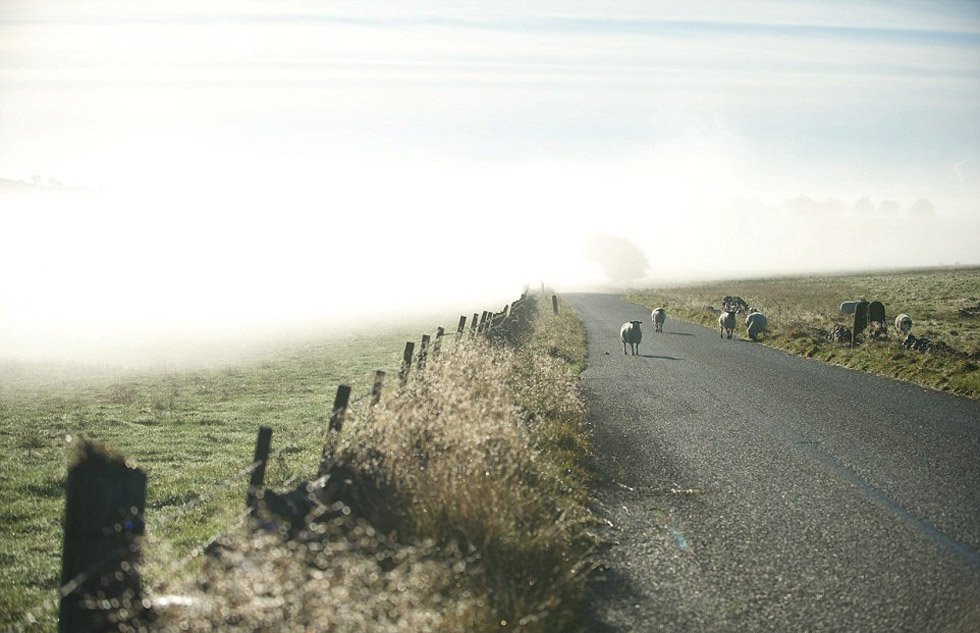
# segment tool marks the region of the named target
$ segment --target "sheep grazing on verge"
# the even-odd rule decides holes
[[[634,320],[626,323],[621,327],[621,337],[624,349],[624,354],[628,354],[627,348],[628,343],[633,355],[638,355],[638,348],[642,338],[642,333],[640,327],[641,321]]]
[[[662,308],[658,308],[653,310],[651,314],[655,327],[655,332],[663,332],[663,325],[666,319],[666,310]]]
[[[718,320],[721,330],[720,338],[724,338],[727,332],[727,338],[731,339],[736,324],[737,312],[733,311],[726,311],[721,313]]]
[[[767,324],[767,318],[760,312],[754,311],[746,317],[746,327],[749,338],[754,341],[757,341],[759,336],[766,332]]]
[[[908,315],[903,313],[897,316],[895,322],[895,327],[901,335],[907,335],[910,331],[913,324],[912,320]]]

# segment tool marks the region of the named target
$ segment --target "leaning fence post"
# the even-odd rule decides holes
[[[471,321],[471,325],[470,334],[471,338],[475,336],[478,331],[478,325],[479,315],[475,312]]]
[[[467,318],[465,315],[461,315],[459,319],[457,330],[457,335],[462,334],[465,330]]]
[[[399,376],[400,383],[403,387],[407,381],[408,375],[411,367],[414,351],[414,342],[408,341],[406,344],[403,355],[403,361]]]
[[[558,315],[559,313],[558,304],[558,300],[556,295],[552,295],[553,314]]]
[[[246,504],[249,509],[255,509],[258,499],[258,492],[263,487],[266,467],[271,446],[272,428],[260,425],[258,433],[253,461],[254,468],[251,473],[249,484],[246,497]]]
[[[323,476],[330,468],[330,459],[334,443],[342,428],[343,421],[346,411],[348,405],[351,387],[342,384],[338,386],[328,428],[327,436],[324,442],[318,474]]]
[[[81,631],[101,631],[136,616],[143,610],[138,567],[140,556],[140,539],[144,532],[144,517],[146,472],[129,464],[123,455],[83,438],[77,448],[74,463],[69,469],[66,485],[66,502],[58,631],[62,633],[75,633]]]
[[[381,396],[383,384],[386,374],[386,372],[378,369],[375,373],[375,377],[371,393],[370,407],[374,407],[379,403]]]

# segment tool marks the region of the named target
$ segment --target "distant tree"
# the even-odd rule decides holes
[[[888,216],[896,216],[900,214],[901,210],[901,206],[897,201],[891,200],[884,200],[879,205],[878,210],[881,215]]]
[[[930,201],[926,199],[918,199],[908,210],[908,214],[910,218],[919,219],[931,219],[936,216],[935,209],[935,205]]]
[[[855,202],[852,208],[855,213],[859,215],[870,215],[875,209],[874,205],[868,197],[862,197]]]
[[[599,263],[609,280],[615,283],[622,283],[632,281],[643,277],[649,269],[649,263],[643,251],[635,244],[629,240],[621,237],[602,234],[590,236],[585,245],[585,253],[588,258]]]
[[[811,214],[816,208],[816,204],[814,200],[804,194],[801,194],[795,198],[786,201],[785,206],[791,211],[802,214]]]
[[[844,204],[840,199],[834,198],[829,198],[819,204],[820,211],[824,214],[833,215],[837,215],[843,212],[844,208]]]

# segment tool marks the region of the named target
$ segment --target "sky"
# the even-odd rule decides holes
[[[233,328],[303,319],[374,319],[437,306],[470,312],[496,308],[542,282],[563,291],[609,283],[667,283],[720,277],[980,262],[980,1],[523,2],[261,2],[248,0],[151,2],[6,0],[0,3],[0,277],[0,356],[53,351],[83,339],[93,347],[164,330]],[[643,253],[650,265],[631,279],[610,277],[620,267],[593,254],[614,252],[623,239]]]

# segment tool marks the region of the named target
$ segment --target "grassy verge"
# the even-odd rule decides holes
[[[974,398],[980,398],[980,318],[975,313],[980,301],[980,269],[954,269],[730,281],[690,286],[640,290],[629,295],[629,300],[651,307],[666,307],[669,317],[686,320],[717,328],[717,312],[724,296],[737,295],[767,315],[770,327],[765,344],[790,352],[856,369],[867,371]],[[836,325],[851,326],[852,318],[839,312],[839,303],[864,297],[869,301],[879,300],[884,304],[889,321],[887,339],[863,342],[855,347],[829,340],[828,335]],[[945,343],[959,353],[925,353],[905,349],[892,324],[899,312],[909,314],[915,323],[912,330],[913,335]],[[744,323],[740,322],[738,329],[744,331]]]
[[[447,348],[403,388],[389,387],[379,408],[354,407],[333,454],[391,493],[384,498],[385,532],[366,524],[318,524],[319,537],[293,540],[253,538],[232,527],[242,512],[245,477],[234,477],[250,461],[256,426],[273,425],[275,447],[294,442],[266,475],[271,489],[315,474],[332,391],[338,382],[354,383],[354,394],[366,392],[373,368],[397,366],[405,335],[306,345],[235,366],[204,371],[141,375],[125,374],[83,378],[43,374],[17,365],[4,368],[0,432],[27,453],[25,459],[5,457],[0,472],[14,502],[5,509],[0,547],[5,562],[0,600],[4,623],[18,621],[26,610],[51,597],[58,580],[66,437],[86,434],[117,447],[149,471],[148,532],[144,570],[148,596],[174,591],[194,598],[192,607],[161,613],[156,630],[471,630],[575,631],[581,626],[582,573],[592,543],[585,530],[589,447],[583,429],[584,409],[576,390],[576,370],[584,365],[584,333],[567,309],[554,318],[548,297],[529,343],[516,350],[475,341]],[[220,531],[237,535],[222,557],[185,568],[183,557]],[[32,630],[54,630],[53,612],[49,609]]]
[[[202,576],[181,591],[194,598],[194,605],[160,619],[154,628],[169,631],[253,630],[576,631],[582,628],[582,595],[592,542],[585,528],[589,524],[584,407],[578,395],[575,366],[584,363],[584,338],[580,329],[556,335],[556,320],[541,309],[530,343],[514,348],[468,337],[427,361],[426,369],[386,396],[378,406],[353,414],[332,449],[332,462],[349,466],[350,497],[314,519],[305,516],[306,528],[290,541],[241,533],[227,547],[231,553],[206,563]],[[259,605],[276,604],[274,614]]]
[[[0,476],[4,497],[0,519],[0,623],[18,622],[38,605],[52,599],[59,583],[65,476],[72,438],[87,436],[119,449],[148,472],[147,508],[146,579],[155,584],[192,550],[240,519],[247,476],[236,476],[251,460],[258,425],[272,426],[276,446],[293,445],[270,468],[267,475],[273,486],[308,474],[318,461],[334,390],[341,381],[353,385],[355,393],[366,391],[375,368],[398,369],[404,340],[417,338],[419,330],[404,328],[378,333],[311,339],[248,352],[233,362],[216,367],[187,370],[127,370],[98,366],[6,362],[0,365],[0,437],[7,449],[0,458]],[[53,630],[57,611],[47,608],[31,630]]]

